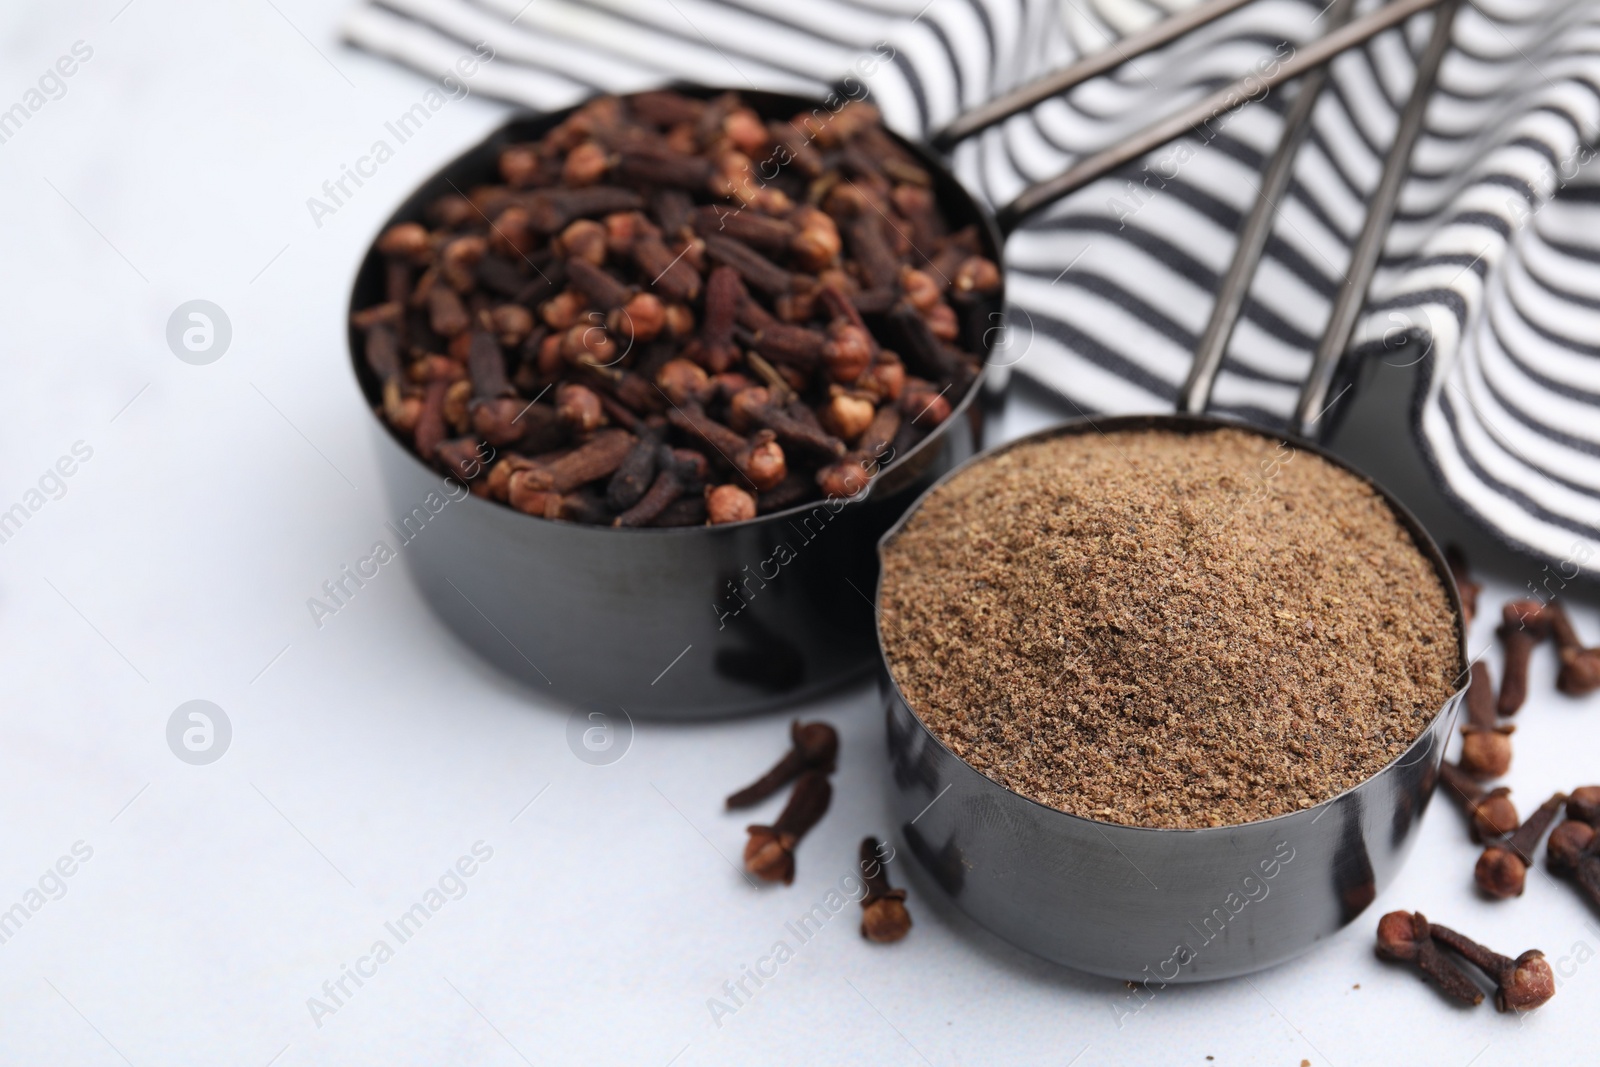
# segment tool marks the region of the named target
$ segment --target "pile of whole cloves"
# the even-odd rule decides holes
[[[1561,665],[1557,688],[1570,695],[1584,695],[1600,687],[1600,648],[1584,649],[1564,609],[1556,601],[1514,600],[1504,605],[1497,633],[1505,649],[1505,669],[1497,698],[1489,666],[1481,660],[1473,663],[1466,697],[1467,719],[1459,764],[1443,763],[1440,772],[1450,795],[1466,807],[1473,841],[1485,844],[1474,870],[1475,883],[1488,898],[1505,899],[1521,895],[1539,843],[1566,805],[1574,829],[1561,828],[1561,859],[1551,852],[1551,869],[1575,875],[1591,897],[1600,901],[1582,879],[1580,857],[1594,828],[1579,812],[1593,813],[1593,803],[1579,802],[1575,808],[1569,796],[1557,791],[1524,821],[1520,821],[1506,786],[1485,789],[1480,780],[1499,778],[1510,769],[1512,727],[1498,718],[1515,714],[1526,701],[1528,668],[1532,650],[1548,636],[1556,639]],[[1446,555],[1462,601],[1465,622],[1471,624],[1481,587],[1471,577],[1464,556],[1452,545]],[[1572,794],[1587,796],[1600,788],[1586,785]]]
[[[1521,896],[1540,842],[1548,831],[1547,864],[1552,873],[1573,880],[1596,909],[1600,904],[1600,786],[1582,786],[1569,794],[1556,792],[1522,822],[1505,786],[1486,788],[1482,781],[1503,776],[1511,764],[1510,727],[1499,718],[1516,714],[1527,699],[1529,659],[1534,648],[1548,636],[1556,640],[1561,666],[1556,685],[1562,692],[1579,697],[1600,688],[1600,648],[1584,649],[1562,607],[1554,601],[1514,600],[1504,605],[1497,633],[1505,652],[1504,677],[1497,697],[1489,666],[1481,661],[1474,662],[1466,695],[1467,719],[1459,764],[1443,763],[1440,772],[1448,793],[1464,805],[1473,841],[1485,845],[1473,871],[1476,884],[1485,896],[1498,900]],[[1513,959],[1497,954],[1446,927],[1430,923],[1421,913],[1397,911],[1384,915],[1377,930],[1377,954],[1384,959],[1412,962],[1449,997],[1468,1004],[1481,1003],[1484,993],[1460,961],[1470,964],[1494,982],[1496,1006],[1502,1011],[1526,1011],[1544,1004],[1555,992],[1554,976],[1542,953],[1533,949]],[[1471,578],[1464,556],[1453,545],[1445,554],[1462,602],[1464,623],[1470,626],[1482,587]],[[1550,830],[1565,809],[1566,820]]]
[[[743,858],[746,871],[763,880],[792,884],[795,876],[794,850],[803,836],[821,820],[833,797],[829,776],[835,768],[839,741],[835,729],[824,722],[802,723],[797,719],[791,723],[791,749],[768,771],[750,785],[726,797],[726,807],[731,810],[750,807],[770,797],[792,780],[795,784],[787,804],[772,825],[750,824]],[[886,869],[894,851],[869,835],[859,847],[859,867],[863,884],[861,934],[866,940],[890,944],[903,938],[913,924],[904,903],[906,890],[891,887]]]
[[[872,106],[858,103],[770,122],[731,93],[708,99],[657,91],[590,101],[533,143],[511,144],[499,153],[500,182],[451,192],[428,205],[424,220],[392,225],[375,242],[386,271],[384,299],[353,314],[379,395],[378,415],[428,463],[469,483],[472,491],[541,517],[628,527],[733,523],[823,497],[851,497],[948,417],[979,373],[978,343],[1001,278],[973,227],[950,231],[927,171],[883,129]]]

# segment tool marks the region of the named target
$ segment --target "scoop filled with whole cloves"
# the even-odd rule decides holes
[[[818,499],[854,496],[948,420],[979,376],[985,329],[1002,282],[985,233],[945,217],[930,169],[885,130],[873,105],[852,100],[828,115],[765,116],[734,91],[706,99],[664,90],[592,99],[536,138],[499,149],[497,181],[453,190],[427,204],[419,218],[393,223],[375,242],[385,270],[382,300],[353,309],[351,321],[381,396],[376,413],[424,463],[467,480],[472,491],[541,518],[631,528],[738,523]],[[494,448],[496,460],[469,478],[449,457],[477,453],[481,444]]]

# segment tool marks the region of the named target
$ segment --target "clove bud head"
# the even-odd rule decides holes
[[[1496,991],[1496,1005],[1499,1011],[1527,1011],[1537,1008],[1551,999],[1556,991],[1553,971],[1540,950],[1528,950],[1517,958],[1511,975],[1500,983]]]
[[[1415,919],[1411,912],[1400,910],[1387,913],[1381,918],[1378,926],[1376,951],[1380,958],[1399,961],[1411,961],[1417,957],[1419,949]]]
[[[1508,772],[1513,751],[1509,737],[1512,727],[1497,727],[1490,730],[1465,729],[1463,745],[1459,762],[1463,769],[1477,778],[1499,778]]]
[[[1507,899],[1522,895],[1524,890],[1527,867],[1521,857],[1509,849],[1496,845],[1490,845],[1484,851],[1477,862],[1474,873],[1476,883],[1482,892],[1494,899]]]
[[[1549,838],[1547,846],[1547,863],[1552,873],[1567,874],[1575,872],[1584,853],[1594,841],[1596,830],[1584,822],[1570,819],[1556,827]]]
[[[1600,827],[1600,785],[1586,785],[1576,789],[1568,796],[1566,812],[1569,818],[1579,820],[1593,827]]]
[[[1600,648],[1585,648],[1563,647],[1558,652],[1561,664],[1556,687],[1563,693],[1573,696],[1583,696],[1600,689]]]
[[[757,508],[755,499],[743,489],[733,484],[725,484],[707,488],[705,493],[708,521],[712,525],[746,521],[755,517]]]
[[[904,904],[905,889],[893,889],[883,896],[864,902],[861,929],[862,936],[868,940],[877,943],[893,943],[905,937],[912,925],[912,920]]]
[[[795,720],[791,727],[791,739],[795,749],[801,756],[806,766],[831,773],[835,766],[839,744],[838,732],[828,723],[820,721],[805,723]]]
[[[431,250],[432,238],[424,227],[414,222],[407,222],[393,225],[378,238],[377,249],[385,255],[420,260],[426,257]]]
[[[1473,830],[1476,839],[1480,841],[1491,840],[1505,835],[1516,829],[1520,822],[1518,812],[1509,797],[1510,790],[1505,787],[1498,787],[1470,805]]]
[[[746,870],[765,881],[774,882],[781,881],[786,885],[793,883],[795,866],[792,850],[797,841],[792,834],[780,832],[769,826],[752,825],[747,828],[750,835],[745,847],[743,859]]]
[[[749,450],[735,458],[736,465],[745,478],[759,491],[770,490],[782,482],[787,474],[787,462],[781,447],[773,438],[771,431],[762,430],[752,442]]]

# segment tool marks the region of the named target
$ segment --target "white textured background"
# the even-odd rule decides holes
[[[94,54],[0,149],[0,346],[8,371],[0,399],[0,509],[11,506],[80,439],[94,454],[0,551],[0,909],[11,905],[80,840],[94,853],[0,950],[0,1062],[9,1065],[723,1063],[1435,1064],[1452,1066],[1593,1061],[1600,923],[1570,888],[1533,873],[1525,899],[1490,905],[1471,892],[1472,847],[1454,810],[1435,805],[1404,875],[1357,924],[1308,957],[1249,979],[1167,991],[1118,1028],[1123,987],[1039,962],[968,924],[910,872],[915,931],[895,948],[863,943],[852,904],[734,1016],[715,1027],[705,1004],[848,871],[860,836],[889,830],[881,718],[865,685],[805,711],[838,724],[844,743],[834,810],[801,847],[795,886],[754,891],[734,871],[747,817],[723,815],[720,798],[783,749],[786,714],[720,726],[641,726],[621,763],[591,768],[567,750],[564,714],[487,668],[431,619],[403,570],[390,566],[319,632],[303,606],[323,581],[365,552],[387,517],[366,417],[347,368],[341,321],[351,274],[375,228],[412,185],[498,123],[502,108],[474,99],[450,103],[319,230],[304,203],[427,89],[422,80],[334,43],[340,4],[292,0],[111,0],[8,5],[0,16],[0,110],[81,40]],[[1543,947],[1563,977],[1558,998],[1526,1020],[1458,1010],[1370,952],[1376,915],[1393,907],[1420,909],[1508,953]],[[1415,504],[1437,535],[1463,539],[1492,578],[1472,647],[1489,645],[1498,601],[1542,579],[1539,566],[1494,553],[1444,511],[1420,476],[1403,423],[1408,372],[1382,371],[1339,439],[1347,452]],[[1554,694],[1549,648],[1535,657],[1536,692],[1519,719],[1512,787],[1525,814],[1553,789],[1600,779],[1598,707]],[[480,839],[494,855],[412,941],[318,1028],[306,1003]],[[231,750],[212,766],[186,766],[165,745],[168,715],[195,697],[219,703],[234,724]],[[172,309],[195,297],[217,302],[232,320],[232,347],[209,367],[180,363],[163,338]],[[1005,425],[1014,434],[1057,417],[1035,397],[1020,397]],[[1600,642],[1593,601],[1574,612],[1585,637]]]

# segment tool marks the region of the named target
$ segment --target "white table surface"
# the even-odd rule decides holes
[[[340,4],[293,0],[107,0],[8,6],[0,18],[2,109],[81,40],[94,54],[0,149],[0,302],[9,386],[0,393],[0,509],[17,502],[80,440],[93,454],[0,550],[0,909],[44,883],[53,894],[0,947],[0,1062],[8,1065],[677,1063],[1434,1064],[1592,1063],[1600,924],[1572,889],[1536,872],[1523,900],[1489,904],[1471,891],[1473,848],[1448,804],[1432,807],[1406,871],[1359,921],[1311,955],[1251,978],[1169,990],[1118,1028],[1125,988],[1037,960],[981,931],[912,878],[913,934],[888,949],[861,941],[852,905],[720,1027],[706,1006],[848,870],[861,835],[889,831],[881,715],[865,685],[803,710],[838,724],[844,740],[833,811],[801,847],[794,887],[754,890],[734,872],[748,816],[723,814],[720,798],[783,749],[787,713],[716,726],[640,726],[625,759],[600,768],[576,760],[564,741],[565,712],[492,671],[433,620],[404,570],[388,568],[319,631],[304,606],[323,581],[364,552],[388,516],[369,430],[346,368],[341,321],[352,270],[381,220],[418,180],[499,122],[504,108],[475,98],[451,103],[318,229],[304,203],[425,91],[422,79],[335,43]],[[1527,1019],[1458,1010],[1370,950],[1377,915],[1397,907],[1420,909],[1509,953],[1542,947],[1563,975],[1557,999]],[[1384,371],[1342,436],[1350,453],[1414,503],[1436,533],[1465,540],[1490,578],[1472,648],[1490,645],[1497,603],[1541,577],[1539,566],[1497,553],[1450,515],[1420,475],[1403,428],[1405,373]],[[1599,779],[1597,705],[1556,695],[1549,648],[1536,654],[1534,695],[1520,718],[1511,784],[1525,813],[1552,790]],[[307,1001],[354,962],[477,841],[493,851],[453,899],[332,1013],[314,1021]],[[164,341],[168,315],[195,297],[221,305],[234,329],[229,351],[209,366],[181,363]],[[226,756],[205,767],[182,763],[166,745],[167,718],[189,699],[215,701],[234,728]],[[1058,417],[1025,395],[1006,416],[1009,435]],[[1574,612],[1585,637],[1600,642],[1600,616],[1580,600]],[[45,875],[75,848],[93,854],[58,883]]]

